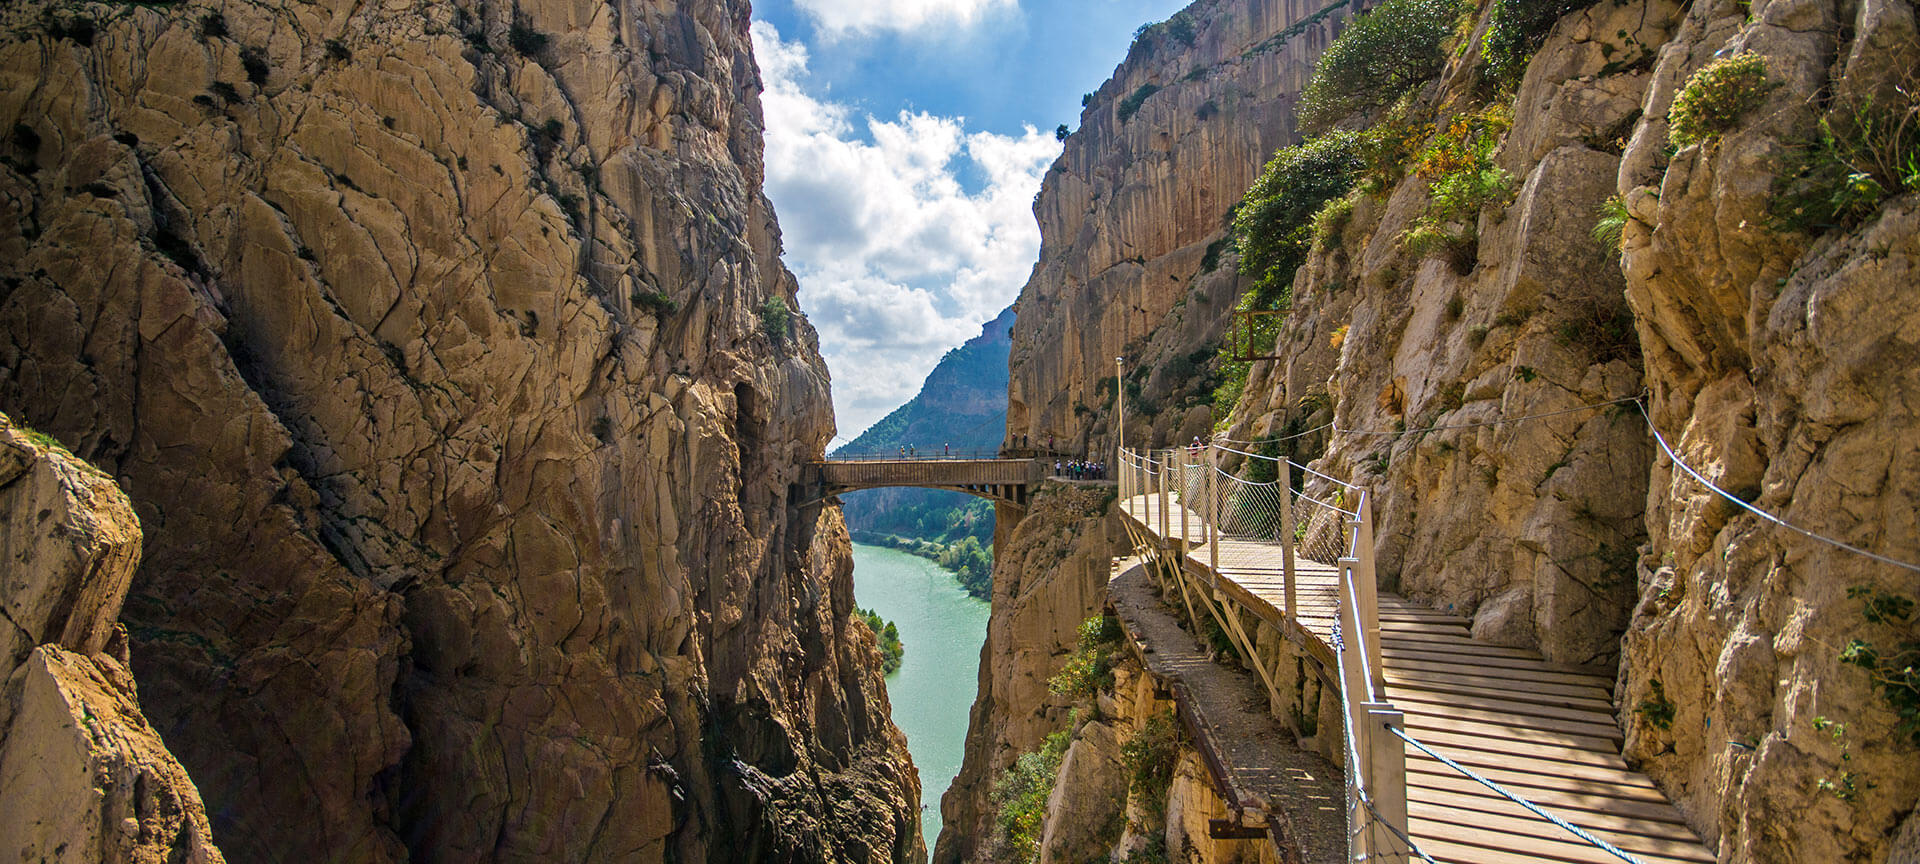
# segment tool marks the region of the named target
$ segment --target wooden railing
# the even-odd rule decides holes
[[[1116,460],[1121,501],[1149,500],[1151,528],[1184,556],[1205,555],[1208,588],[1218,597],[1228,596],[1221,582],[1223,552],[1242,554],[1268,547],[1280,563],[1284,601],[1279,611],[1290,632],[1317,641],[1322,650],[1314,653],[1332,660],[1341,695],[1350,851],[1356,860],[1407,861],[1413,852],[1407,837],[1405,745],[1388,729],[1402,724],[1402,714],[1384,695],[1371,497],[1366,488],[1306,469],[1285,459],[1210,445],[1145,452],[1122,449]],[[1303,620],[1298,573],[1302,558],[1337,570],[1337,624],[1324,634]],[[1220,465],[1230,453],[1270,463],[1274,479],[1258,483],[1227,473]],[[1251,659],[1256,646],[1232,615],[1222,616],[1203,600],[1206,610]],[[1271,691],[1277,689],[1271,675],[1257,660],[1251,664]],[[1295,471],[1314,482],[1294,491]],[[1306,520],[1296,518],[1301,507],[1315,508]],[[1317,487],[1323,498],[1306,495],[1307,486]],[[1180,595],[1195,615],[1183,584]]]

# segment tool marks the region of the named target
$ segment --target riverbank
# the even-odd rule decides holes
[[[974,680],[989,616],[989,604],[966,594],[955,581],[954,575],[933,562],[908,552],[856,542],[854,552],[855,603],[894,623],[907,647],[900,669],[885,679],[893,718],[905,736],[921,781],[923,833],[930,848],[941,827],[940,800],[961,766],[971,705],[975,697]]]
[[[849,534],[855,543],[895,550],[931,561],[950,572],[964,591],[973,598],[985,602],[991,599],[993,562],[991,546],[981,546],[978,540],[970,536],[953,543],[944,543],[886,533],[852,529]]]

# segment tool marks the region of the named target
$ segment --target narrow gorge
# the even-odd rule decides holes
[[[794,94],[808,49],[745,0],[401,3],[23,0],[0,11],[0,800],[0,857],[56,862],[519,861],[1272,864],[1377,858],[1458,862],[1920,862],[1920,11],[1907,0],[1201,0],[1142,28],[1033,180],[1039,256],[1012,306],[989,296],[914,398],[860,434],[838,428],[822,333],[879,344],[928,291],[803,264],[792,246],[851,229],[911,236],[915,259],[952,257],[954,239],[1004,203],[1012,147],[1057,144],[1039,127],[989,156],[990,136],[903,109],[897,122]],[[926,790],[890,702],[879,641],[854,604],[853,521],[863,537],[940,560],[971,594],[927,616],[988,615],[977,667],[928,669],[914,687],[975,688],[953,786]],[[981,212],[938,211],[935,226],[857,224],[827,179],[774,214],[777,103],[852,151],[923,126],[950,134],[900,160]],[[782,15],[812,14],[814,60],[886,15],[964,21],[911,48],[979,50],[986,27],[1036,15],[1042,0],[867,4],[829,20],[824,1],[767,2]],[[1579,837],[1486,790],[1508,783],[1601,835]],[[941,148],[981,147],[971,171],[933,172]],[[1108,477],[1048,477],[1058,459],[1105,463]],[[1011,292],[980,267],[953,265],[966,290]],[[894,318],[847,311],[861,292],[881,292]],[[1585,796],[1537,779],[1555,773],[1610,791]],[[1489,775],[1454,774],[1421,736]]]

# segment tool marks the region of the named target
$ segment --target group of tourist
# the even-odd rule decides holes
[[[1107,467],[1105,462],[1077,460],[1070,460],[1066,461],[1056,460],[1054,464],[1054,475],[1072,480],[1105,480]]]

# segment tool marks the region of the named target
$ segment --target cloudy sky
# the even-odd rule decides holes
[[[1044,173],[1060,152],[1052,130],[1060,123],[1077,126],[1081,95],[1098,87],[1123,57],[1136,27],[1165,18],[1186,4],[1177,0],[764,0],[756,4],[753,37],[765,84],[767,190],[784,231],[787,264],[800,278],[800,305],[818,331],[830,367],[840,435],[849,440],[911,396],[942,353],[971,337],[1016,297],[1038,254],[1039,238],[1030,207]]]

